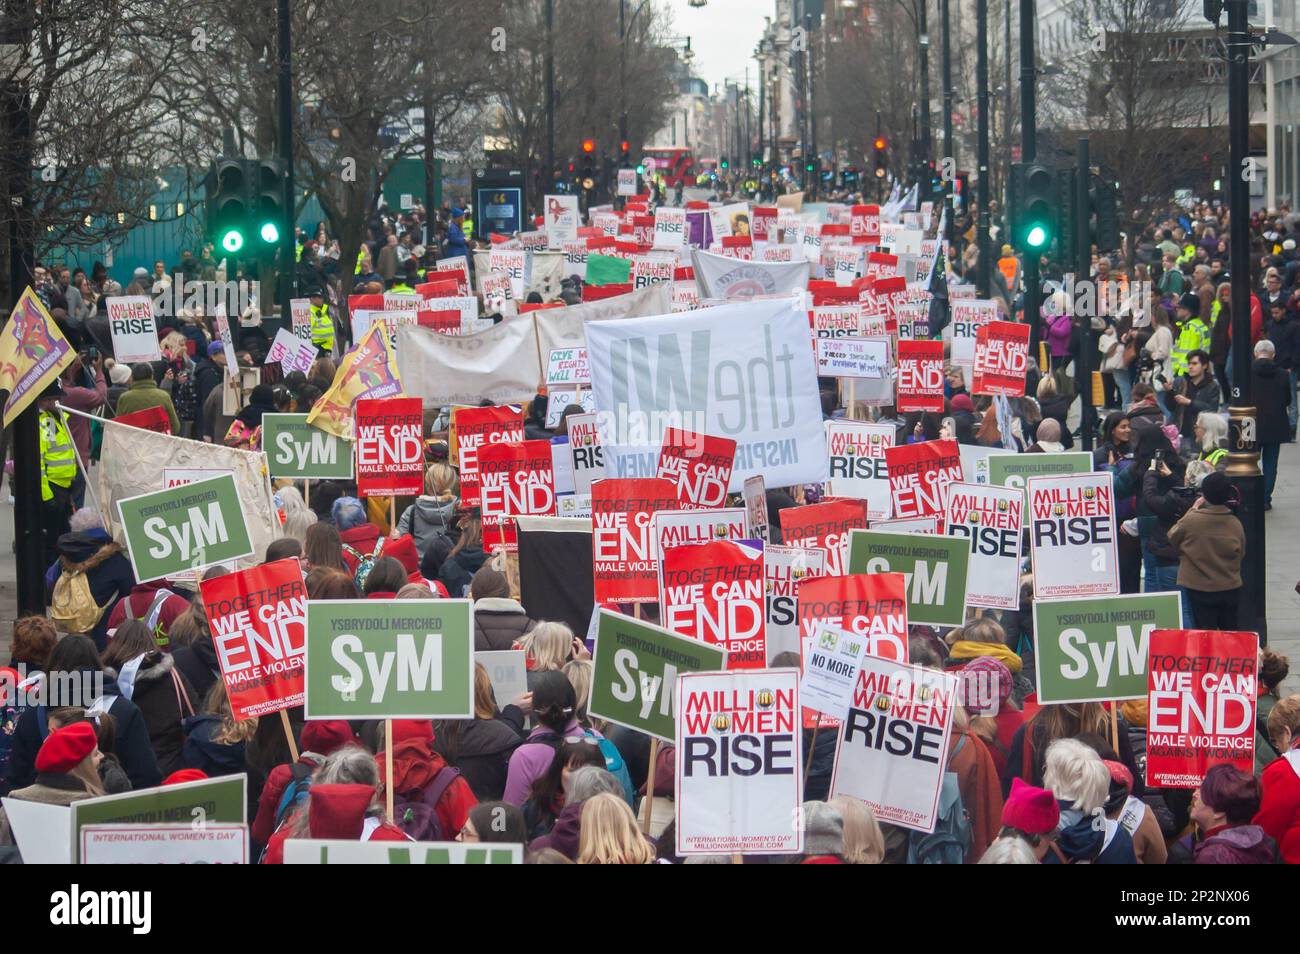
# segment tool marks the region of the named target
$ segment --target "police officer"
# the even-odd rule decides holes
[[[324,352],[332,355],[335,351],[335,329],[334,320],[320,288],[311,288],[308,293],[310,301],[310,331],[312,344]]]
[[[55,407],[64,392],[57,378],[42,394],[38,401],[38,426],[40,446],[41,491],[46,558],[47,565],[58,558],[57,538],[69,529],[74,480],[78,474],[72,437],[60,411]]]

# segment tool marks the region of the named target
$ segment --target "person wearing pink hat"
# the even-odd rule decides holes
[[[87,721],[78,721],[64,727],[53,729],[45,739],[36,757],[36,780],[34,784],[11,792],[8,798],[51,805],[69,805],[74,801],[103,795],[104,791],[98,769],[99,762],[102,758],[93,724]],[[0,807],[0,845],[14,845],[13,834],[4,811]]]
[[[986,854],[998,856],[1007,854],[1005,842],[1015,840],[1023,842],[1032,852],[1036,860],[1040,862],[1049,852],[1054,851],[1053,835],[1060,820],[1060,808],[1054,795],[1048,790],[1033,786],[1016,777],[1012,782],[1009,797],[1004,801],[1001,819],[1003,827]]]

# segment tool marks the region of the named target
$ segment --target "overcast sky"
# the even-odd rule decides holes
[[[661,0],[672,11],[675,35],[690,35],[695,57],[691,72],[707,81],[711,89],[729,79],[743,80],[748,66],[752,89],[757,79],[757,64],[751,57],[764,28],[765,17],[773,14],[775,4],[770,0],[708,0],[707,6],[697,9],[689,6],[687,0]],[[629,10],[634,10],[636,0],[628,0]]]

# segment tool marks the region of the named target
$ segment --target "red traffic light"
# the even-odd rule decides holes
[[[626,154],[630,152],[630,142],[625,140],[620,143],[621,153]]]
[[[589,154],[595,152],[595,141],[589,138],[582,141],[582,151]]]
[[[874,141],[874,148],[878,151],[882,151],[886,149],[887,143],[885,137],[881,136],[877,136]]]

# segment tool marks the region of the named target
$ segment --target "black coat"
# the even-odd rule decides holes
[[[1287,411],[1292,397],[1289,372],[1272,359],[1256,358],[1252,366],[1252,395],[1256,410],[1256,439],[1259,444],[1283,443],[1290,440],[1290,426]]]
[[[1070,450],[1073,446],[1073,438],[1067,425],[1066,420],[1072,400],[1060,396],[1044,400],[1040,404],[1043,419],[1051,418],[1059,422],[1061,433],[1060,440],[1064,450]]]
[[[438,578],[445,586],[451,598],[458,598],[465,594],[474,574],[481,568],[488,556],[480,546],[467,547],[446,560],[443,564]]]
[[[192,714],[196,703],[194,689],[176,667],[172,657],[158,650],[147,654],[135,678],[131,701],[137,706],[144,721],[161,773],[166,776],[182,767],[182,750],[184,742],[182,719]],[[107,669],[108,677],[117,680],[117,672]],[[187,697],[191,701],[188,709],[184,701]]]
[[[1275,345],[1277,364],[1286,370],[1294,370],[1300,366],[1300,319],[1288,312],[1282,321],[1269,320],[1264,335]]]
[[[477,600],[474,607],[475,652],[511,650],[515,641],[536,627],[536,621],[528,617],[522,606],[515,600],[490,598]],[[513,700],[498,700],[504,703]]]
[[[214,645],[210,637],[201,637],[189,646],[179,647],[171,654],[177,670],[185,677],[192,689],[193,694],[191,698],[197,709],[201,707],[203,700],[219,676],[219,668]]]
[[[193,376],[196,393],[196,407],[201,410],[213,389],[220,386],[224,370],[208,357],[204,356],[197,360]]]
[[[1149,531],[1148,548],[1158,564],[1167,566],[1179,564],[1179,550],[1168,541],[1168,531],[1187,513],[1198,494],[1194,488],[1182,486],[1175,476],[1162,477],[1155,471],[1148,470],[1143,473],[1142,494],[1142,503],[1156,518]]]
[[[234,744],[228,744],[217,741],[217,737],[221,730],[222,718],[211,713],[189,717],[184,721],[185,740],[183,748],[183,767],[200,769],[210,777],[239,774],[246,771],[245,756],[246,744],[242,742]]]
[[[53,594],[53,587],[61,574],[63,563],[75,565],[86,562],[108,547],[116,547],[116,552],[85,573],[93,600],[105,610],[89,635],[94,641],[97,649],[102,651],[106,645],[108,620],[118,599],[129,594],[136,583],[130,560],[102,529],[63,533],[56,542],[60,557],[50,582],[49,595]]]
[[[436,734],[434,747],[450,764],[458,768],[480,802],[500,800],[504,792],[511,754],[525,740],[518,726],[503,716],[491,719],[457,720],[453,723],[444,723]],[[511,712],[519,715],[519,709],[508,707]]]

